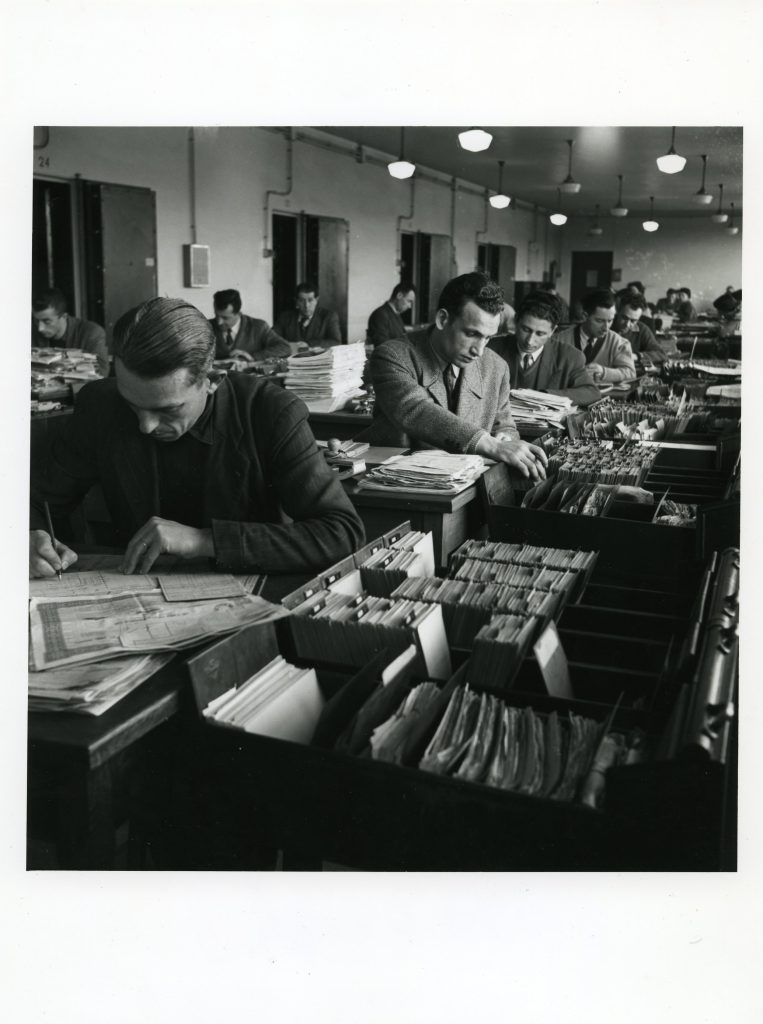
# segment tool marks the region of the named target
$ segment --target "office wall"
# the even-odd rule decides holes
[[[659,217],[660,229],[653,233],[646,233],[641,226],[642,218],[632,216],[619,220],[611,217],[602,219],[603,235],[596,237],[587,236],[590,220],[572,217],[562,229],[562,277],[558,283],[560,294],[569,296],[572,251],[613,250],[613,267],[622,270],[622,287],[630,280],[641,280],[646,287],[647,299],[655,301],[664,294],[667,288],[683,285],[691,289],[693,301],[698,313],[712,307],[712,302],[730,285],[742,288],[742,230],[734,237],[726,235],[723,228],[710,220],[710,210],[693,217]]]
[[[265,190],[286,188],[286,139],[280,134],[257,128],[195,129],[197,242],[211,246],[212,285],[205,289],[183,288],[182,245],[191,241],[191,200],[188,129],[173,127],[51,127],[49,146],[34,153],[34,173],[70,179],[74,177],[152,188],[157,196],[158,293],[183,297],[211,314],[213,292],[226,286],[240,289],[246,311],[272,320],[271,261],[262,255],[265,232]],[[397,278],[397,217],[410,213],[411,183],[393,180],[383,167],[321,149],[304,142],[294,142],[293,188],[289,196],[271,196],[269,209],[346,218],[350,224],[350,243],[348,333],[351,340],[364,337],[368,313],[385,299]],[[517,279],[539,279],[547,263],[547,220],[525,211],[495,211],[489,208],[487,233],[478,240],[517,246]],[[451,188],[418,179],[414,186],[414,218],[402,220],[402,229],[451,234]],[[477,232],[484,228],[484,200],[480,195],[457,192],[454,236],[457,272],[472,270],[476,262]]]

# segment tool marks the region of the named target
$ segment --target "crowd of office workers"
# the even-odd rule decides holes
[[[274,326],[243,313],[240,294],[232,289],[215,292],[212,319],[182,299],[154,298],[125,313],[115,325],[109,354],[103,327],[68,314],[63,293],[48,289],[32,299],[35,343],[94,352],[103,378],[82,388],[65,428],[31,469],[30,577],[50,577],[76,563],[77,553],[50,532],[46,510],[67,515],[96,483],[101,485],[125,572],[148,572],[160,554],[212,560],[221,572],[314,573],[361,546],[365,534],[356,510],[315,446],[305,405],[292,393],[254,374],[231,373],[221,379],[209,375],[216,359],[258,360],[288,356],[299,347],[342,343],[338,314],[321,306],[317,285],[306,281],[296,288],[295,306],[279,315]],[[441,292],[432,324],[409,329],[402,317],[415,304],[416,288],[402,281],[368,319],[369,370],[375,393],[373,423],[356,437],[375,444],[478,454],[505,463],[533,481],[545,477],[546,457],[543,448],[521,439],[511,414],[510,388],[529,388],[569,398],[580,407],[599,400],[602,387],[636,378],[636,361],[648,366],[665,358],[654,332],[668,315],[687,322],[697,317],[688,288],[671,288],[657,304],[648,303],[641,282],[631,282],[619,292],[600,287],[569,309],[553,287],[529,293],[511,310],[499,285],[477,270],[451,279]],[[720,317],[739,317],[742,293],[730,286],[714,303]]]

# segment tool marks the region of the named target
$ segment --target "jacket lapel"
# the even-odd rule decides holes
[[[482,359],[478,357],[461,370],[456,415],[468,421],[478,421],[483,392]]]
[[[427,390],[436,403],[448,410],[447,393],[443,376],[443,372],[431,346],[431,330],[424,333],[422,338],[417,339],[416,343],[422,367],[421,376],[421,383]]]
[[[249,463],[243,452],[243,431],[229,381],[224,378],[216,390],[213,417],[213,444],[208,458],[204,492],[204,522],[210,522],[214,519],[231,520],[244,519],[249,512],[246,501]]]

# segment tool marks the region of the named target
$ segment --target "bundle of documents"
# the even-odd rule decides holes
[[[325,702],[313,668],[299,668],[285,661],[279,654],[266,666],[239,686],[231,688],[213,700],[203,711],[203,715],[213,723],[247,732],[306,744],[310,742]]]
[[[523,543],[502,542],[474,539],[468,539],[452,554],[450,563],[451,569],[456,568],[468,559],[477,559],[526,566],[540,566],[549,569],[590,572],[595,564],[598,553],[531,545]]]
[[[482,475],[486,467],[482,457],[475,455],[451,454],[438,450],[425,450],[410,455],[394,456],[370,471],[358,484],[359,489],[402,491],[409,493],[454,495],[470,486]]]
[[[146,593],[122,593],[115,595],[77,598],[33,597],[30,602],[30,669],[38,670],[81,662],[91,662],[129,653],[183,649],[209,637],[221,635],[259,622],[270,621],[288,614],[287,610],[253,595],[209,600],[166,601],[160,590]],[[54,587],[59,581],[50,581]]]
[[[409,550],[399,550],[392,548],[381,548],[366,559],[359,567],[361,579],[363,586],[378,595],[389,596],[403,579],[413,576],[422,577],[425,573],[423,556],[417,552]]]
[[[393,716],[374,729],[370,737],[371,755],[373,759],[393,763],[402,764],[407,743],[414,729],[420,723],[422,714],[429,709],[440,694],[440,688],[436,683],[427,681],[412,688]]]
[[[531,424],[547,427],[563,425],[568,413],[578,409],[569,397],[555,395],[530,389],[519,388],[511,390],[510,394],[512,415],[518,427]]]
[[[100,375],[97,369],[97,357],[95,353],[88,353],[78,349],[44,348],[32,348],[31,353],[31,360],[34,373],[43,379],[54,376],[69,381],[85,381],[99,379]]]
[[[697,504],[683,503],[665,499],[660,504],[655,514],[654,522],[659,525],[686,527],[692,528],[697,526]]]
[[[363,395],[362,381],[366,355],[364,342],[332,346],[322,351],[289,357],[285,386],[302,398],[311,410],[329,412],[343,408],[350,399]]]
[[[479,581],[506,585],[525,590],[556,591],[570,590],[577,581],[576,574],[564,570],[548,569],[541,565],[518,565],[474,559],[465,559],[454,572],[454,579]]]
[[[657,448],[642,446],[636,443],[627,444],[620,448],[614,448],[610,442],[600,441],[562,439],[549,456],[546,478],[555,478],[558,482],[567,481],[629,485],[640,487],[651,469],[658,452]]]
[[[475,638],[470,660],[469,673],[471,678],[490,680],[492,688],[509,688],[539,630],[537,620],[517,615],[494,615],[489,623],[481,628]]]
[[[106,711],[170,661],[173,654],[159,654],[128,656],[105,661],[28,673],[28,710],[46,712],[63,711],[99,715]]]

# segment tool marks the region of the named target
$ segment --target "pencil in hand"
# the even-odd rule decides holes
[[[49,506],[47,501],[45,501],[44,506],[48,531],[52,546],[56,551],[56,543]],[[62,570],[58,569],[56,573],[60,582],[62,579]]]

